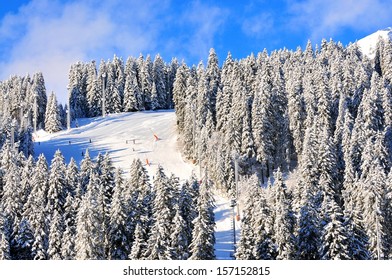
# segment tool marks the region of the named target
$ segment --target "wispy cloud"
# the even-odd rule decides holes
[[[207,57],[209,48],[214,47],[216,35],[221,32],[228,15],[229,11],[214,4],[198,1],[187,2],[164,0],[105,0],[86,0],[82,1],[70,0],[31,0],[27,5],[20,7],[16,13],[7,15],[0,20],[0,80],[6,79],[11,75],[21,75],[42,71],[44,75],[48,91],[54,90],[59,96],[60,101],[65,102],[67,93],[68,73],[70,65],[78,61],[85,61],[111,58],[115,53],[125,59],[128,56],[137,56],[141,53],[154,55],[159,52],[167,59],[171,60],[165,54],[187,59],[198,60]]]
[[[22,75],[28,72],[33,73],[37,71],[42,71],[46,80],[47,90],[55,90],[60,96],[61,101],[66,93],[67,79],[70,65],[79,60],[86,60],[112,57],[114,53],[130,55],[137,55],[141,52],[151,52],[155,49],[160,28],[158,24],[160,13],[165,11],[166,1],[82,1],[70,1],[63,3],[59,1],[43,0],[32,0],[29,4],[20,8],[18,13],[7,15],[0,23],[0,44],[9,48],[3,51],[2,62],[0,66],[0,79],[5,79],[10,75],[17,74]]]
[[[380,0],[354,0],[336,1],[314,0],[296,1],[288,0],[289,5],[289,13],[292,17],[289,21],[290,27],[296,31],[307,32],[312,40],[319,40],[327,36],[336,36],[345,29],[350,29],[356,31],[370,32],[389,25],[391,21],[392,7],[390,1]]]
[[[189,30],[193,30],[195,31],[182,38],[182,43],[189,55],[200,59],[208,56],[209,48],[215,47],[216,41],[215,41],[217,33],[223,32],[224,26],[230,12],[228,9],[215,5],[211,5],[197,1],[193,1],[188,6],[180,19],[180,25],[188,26]]]
[[[246,35],[257,38],[268,33],[272,32],[272,30],[274,26],[274,20],[273,16],[269,13],[265,12],[263,12],[259,14],[251,17],[248,17],[243,21],[242,26],[242,30]]]

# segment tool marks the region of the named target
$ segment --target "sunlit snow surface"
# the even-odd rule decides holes
[[[63,131],[58,133],[50,134],[40,131],[35,138],[35,155],[43,153],[50,163],[56,150],[60,149],[65,158],[67,164],[72,156],[79,164],[83,157],[83,153],[88,149],[92,158],[95,158],[99,153],[104,154],[108,152],[115,166],[120,167],[127,173],[132,162],[136,158],[141,159],[150,175],[153,176],[158,165],[162,165],[167,174],[173,173],[182,179],[187,179],[191,176],[192,170],[196,168],[182,159],[178,146],[177,139],[177,134],[175,126],[175,115],[174,111],[144,111],[146,112],[124,113],[109,115],[104,118],[100,117],[87,119],[78,119],[76,128],[76,122],[73,122],[73,128],[69,131]],[[156,140],[154,134],[160,139]]]
[[[178,135],[176,129],[176,116],[173,110],[166,111],[150,111],[114,114],[103,117],[80,119],[73,123],[71,129],[52,134],[48,134],[41,130],[34,135],[36,156],[43,153],[50,164],[56,149],[60,150],[68,164],[72,156],[79,165],[87,148],[90,152],[90,156],[94,158],[99,154],[109,153],[114,165],[123,169],[126,176],[133,159],[137,158],[141,159],[149,173],[150,177],[154,176],[158,164],[162,165],[167,175],[173,173],[182,180],[189,179],[192,173],[198,174],[198,167],[185,160],[181,155],[177,139]],[[230,200],[219,195],[215,195],[216,241],[215,252],[218,259],[231,259],[233,252],[232,209],[230,205]],[[237,223],[237,243],[239,236],[239,223]],[[158,137],[157,141],[154,134]]]
[[[388,27],[390,28],[383,29],[369,35],[357,41],[357,43],[363,54],[372,59],[375,57],[375,54],[377,43],[381,37],[383,40],[388,39],[392,40],[392,27]]]

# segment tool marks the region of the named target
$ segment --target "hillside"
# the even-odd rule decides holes
[[[72,130],[49,134],[41,130],[35,134],[35,152],[37,156],[43,152],[49,163],[57,149],[61,151],[68,163],[72,157],[79,163],[83,158],[82,154],[87,148],[93,158],[100,153],[109,153],[115,166],[120,167],[127,173],[133,159],[139,158],[144,162],[151,178],[155,174],[157,166],[161,165],[168,174],[173,173],[182,180],[189,179],[192,173],[199,174],[198,167],[183,159],[179,150],[175,125],[175,114],[173,110],[165,111],[148,111],[133,113],[114,114],[104,117],[77,119],[78,127],[73,126]],[[215,196],[216,206],[214,210],[216,222],[215,235],[216,240],[215,251],[218,259],[230,259],[233,252],[232,210],[229,200],[216,192]],[[237,241],[239,238],[240,226],[237,222]],[[158,141],[154,135],[158,136]]]
[[[381,30],[379,30],[361,39],[356,42],[360,48],[363,54],[367,56],[372,59],[375,55],[376,45],[380,38],[385,39],[383,40],[388,39],[392,40],[392,27],[388,27],[388,28]]]
[[[79,163],[83,157],[82,154],[88,149],[92,158],[96,157],[100,153],[109,153],[115,166],[123,168],[126,174],[133,159],[138,158],[142,160],[150,174],[154,174],[157,167],[160,163],[167,173],[173,173],[181,179],[188,179],[196,167],[185,162],[178,148],[177,135],[175,128],[175,115],[174,111],[143,111],[145,112],[113,114],[103,118],[103,117],[78,119],[77,127],[74,121],[73,128],[69,131],[63,131],[56,133],[48,134],[43,131],[39,131],[35,137],[35,152],[37,156],[43,152],[49,162],[58,148],[62,152],[67,163],[72,156]],[[155,139],[154,134],[160,139]]]

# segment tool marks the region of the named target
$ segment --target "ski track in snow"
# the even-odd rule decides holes
[[[161,111],[149,111],[130,113],[111,114],[105,117],[77,119],[78,127],[73,126],[69,131],[65,130],[57,133],[49,134],[41,130],[34,134],[36,156],[43,153],[50,164],[56,150],[60,150],[68,164],[72,156],[79,165],[83,157],[82,153],[88,149],[93,160],[99,153],[104,154],[108,152],[115,167],[121,167],[127,176],[132,160],[137,158],[141,159],[149,173],[151,179],[154,175],[159,164],[163,167],[167,175],[173,173],[182,180],[189,179],[192,173],[198,174],[198,167],[184,160],[178,147],[177,133],[175,125],[176,119],[174,109]],[[216,242],[215,247],[215,253],[218,259],[231,259],[234,252],[232,222],[233,224],[232,208],[230,204],[230,199],[215,193],[215,207],[214,211],[216,224],[215,233]],[[237,243],[239,239],[239,222],[235,222]],[[155,141],[154,134],[160,139]],[[147,160],[151,164],[147,166]]]
[[[233,219],[233,209],[231,206],[231,200],[222,195],[215,193],[214,195],[215,199],[215,210],[214,210],[216,222],[216,235],[215,252],[217,259],[228,260],[233,259],[234,252]],[[235,220],[236,240],[237,244],[239,240],[240,230],[240,223]]]

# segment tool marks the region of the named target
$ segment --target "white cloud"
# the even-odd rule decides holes
[[[19,9],[18,14],[8,15],[0,21],[0,45],[5,45],[9,48],[3,56],[0,66],[0,79],[5,79],[14,74],[21,75],[42,71],[45,78],[48,92],[54,90],[59,96],[59,100],[64,102],[66,98],[66,91],[68,72],[71,64],[79,60],[84,61],[88,60],[112,57],[115,52],[119,55],[137,55],[141,52],[150,52],[156,45],[159,29],[158,20],[159,11],[153,9],[159,6],[163,11],[166,1],[80,1],[72,1],[64,3],[48,0],[32,0],[29,4]]]
[[[70,0],[31,0],[28,4],[20,8],[16,13],[7,15],[0,20],[0,80],[6,79],[11,75],[24,75],[28,73],[32,74],[38,71],[43,72],[48,92],[55,91],[60,102],[66,103],[68,75],[70,65],[78,61],[86,61],[112,58],[114,54],[121,56],[124,60],[129,56],[137,56],[141,53],[154,55],[159,52],[168,60],[172,57],[165,57],[165,53],[182,58],[197,60],[207,57],[209,49],[214,46],[216,36],[223,28],[229,13],[227,9],[200,1],[185,2],[180,5],[177,1],[163,0],[104,0],[86,0],[82,1]]]
[[[181,43],[185,45],[186,51],[192,56],[200,59],[208,57],[209,49],[215,46],[215,35],[223,30],[224,24],[228,18],[229,12],[227,9],[217,6],[213,6],[202,3],[199,1],[193,1],[188,7],[181,19],[180,24],[183,25],[187,25],[191,27],[189,30],[194,30],[194,32],[188,35],[186,39]]]
[[[242,24],[242,30],[247,36],[258,37],[259,37],[270,32],[274,26],[274,20],[272,15],[268,13],[262,13],[251,17],[245,18]]]
[[[358,31],[371,32],[383,27],[387,27],[390,23],[390,16],[392,12],[392,6],[389,1],[379,0],[355,0],[335,1],[315,0],[295,1],[289,0],[288,2],[290,7],[289,12],[293,17],[290,21],[291,28],[298,30],[305,30],[310,33],[312,40],[319,40],[324,37],[339,34],[342,30],[347,29]]]

